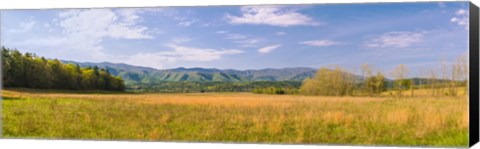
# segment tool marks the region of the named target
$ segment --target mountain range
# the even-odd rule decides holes
[[[255,70],[242,70],[226,69],[224,70],[212,68],[186,68],[182,67],[171,69],[161,69],[163,70],[148,67],[136,66],[120,63],[101,62],[101,63],[66,61],[61,62],[68,63],[77,64],[83,67],[93,67],[95,66],[106,69],[114,76],[121,76],[125,82],[126,85],[133,84],[153,84],[161,82],[237,82],[273,81],[295,81],[300,82],[308,77],[313,77],[318,69],[304,67],[286,68],[277,69],[271,68]],[[424,84],[429,82],[429,79],[425,78],[409,78],[413,80],[415,85]],[[387,79],[387,86],[392,88],[394,79]],[[365,78],[354,74],[349,75],[354,75],[359,82]],[[445,82],[449,80],[436,79],[437,82]]]
[[[181,81],[190,82],[239,82],[262,81],[301,81],[308,77],[313,77],[317,70],[315,69],[303,67],[287,68],[275,69],[271,68],[255,70],[239,70],[227,69],[223,70],[212,68],[186,68],[182,67],[171,69],[165,69],[161,70],[147,67],[136,66],[120,63],[113,63],[105,62],[97,63],[85,62],[61,61],[65,63],[71,63],[80,65],[82,67],[95,66],[106,69],[113,75],[120,76],[124,79],[126,84],[141,83],[152,83],[168,81],[177,82],[183,82]]]

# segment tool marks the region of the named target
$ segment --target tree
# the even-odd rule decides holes
[[[441,87],[438,89],[440,89],[442,94],[447,95],[448,95],[448,91],[445,91],[445,87],[449,86],[448,85],[447,78],[447,74],[448,70],[447,69],[447,65],[445,61],[442,61],[441,64],[441,70],[442,78]]]
[[[371,76],[367,78],[365,82],[367,89],[369,92],[369,96],[375,95],[375,96],[380,94],[381,93],[386,90],[386,80],[384,76],[381,72],[376,72],[378,73],[374,76]]]
[[[430,69],[429,76],[429,81],[431,92],[431,96],[438,96],[439,90],[438,92],[437,78],[437,74],[435,70],[436,69],[432,69],[431,71]]]
[[[365,78],[363,82],[363,87],[362,87],[364,91],[365,92],[370,96],[372,96],[374,93],[374,85],[376,81],[375,79],[377,78],[373,77],[372,71],[369,65],[368,64],[364,64],[361,66],[362,76]]]
[[[15,86],[15,76],[14,71],[16,71],[16,70],[12,68],[16,68],[18,64],[14,59],[10,51],[8,50],[4,47],[2,47],[2,83],[3,85],[8,87],[11,86]]]
[[[404,81],[406,81],[405,83],[406,89],[407,87],[410,91],[411,98],[412,97],[414,96],[414,88],[413,90],[415,83],[414,85],[414,80],[412,79],[407,79]]]
[[[38,57],[34,59],[33,63],[33,67],[32,74],[35,74],[30,77],[34,78],[31,80],[34,82],[28,82],[31,83],[33,88],[45,88],[47,89],[52,88],[53,77],[52,72],[49,66],[48,65],[48,61],[44,58],[38,58]]]
[[[12,50],[2,47],[2,79],[4,87],[24,87],[31,88],[48,89],[52,88],[57,89],[91,89],[114,90],[122,91],[126,88],[121,77],[113,77],[107,70],[103,69],[99,70],[97,66],[93,68],[82,68],[78,65],[70,64],[65,64],[56,59],[52,60],[48,60],[43,57],[40,57],[33,53],[28,53],[22,54],[17,50]]]
[[[449,85],[448,95],[455,96],[457,95],[457,88],[459,84],[456,82],[460,81],[462,74],[461,74],[462,72],[460,64],[456,63],[451,65],[451,77]]]
[[[65,81],[66,85],[65,83],[66,88],[71,89],[81,89],[81,73],[77,67],[76,65],[72,64],[67,64],[63,66],[63,70],[67,79]]]
[[[365,92],[370,96],[378,95],[382,92],[386,90],[386,80],[383,74],[379,71],[378,70],[375,76],[370,65],[366,64],[365,64],[361,66],[362,74],[366,79],[364,79],[363,83],[363,87],[362,87],[364,91]]]
[[[464,94],[464,95],[468,95],[468,89],[469,69],[468,53],[465,53],[457,58],[457,64],[459,68],[460,71],[461,69],[459,76],[462,77],[458,80],[461,80],[465,87]]]
[[[93,69],[89,69],[87,68],[82,70],[82,86],[83,86],[88,89],[91,89],[96,87],[96,77],[95,77]]]
[[[317,93],[316,85],[315,80],[308,77],[304,79],[302,85],[300,89],[300,93],[310,95],[317,95],[320,93]]]
[[[65,73],[65,71],[62,66],[63,64],[57,59],[52,60],[54,61],[49,61],[50,68],[52,73],[53,77],[52,87],[56,89],[62,89],[67,88],[67,83],[66,83],[68,75]]]
[[[401,64],[395,68],[392,73],[392,75],[395,79],[395,82],[394,87],[398,92],[398,96],[403,96],[403,90],[407,88],[409,88],[408,83],[408,81],[405,81],[406,78],[409,71],[405,65],[403,64]]]
[[[28,81],[24,78],[26,78],[25,61],[23,56],[18,50],[14,50],[13,52],[12,50],[12,66],[11,71],[12,69],[11,75],[13,75],[13,81],[15,82],[13,86],[16,87],[26,87],[26,81]]]
[[[331,70],[323,67],[318,70],[316,74],[312,79],[308,78],[304,80],[302,85],[300,89],[300,93],[308,95],[312,95],[335,96],[342,96],[353,95],[354,85],[354,76],[344,70],[340,67],[336,66],[334,70]]]

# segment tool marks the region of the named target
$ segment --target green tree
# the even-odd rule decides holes
[[[376,72],[378,73],[374,76],[371,76],[366,79],[365,79],[364,83],[370,96],[374,95],[378,95],[382,92],[386,90],[386,80],[384,76],[381,72]]]
[[[40,57],[32,53],[21,54],[18,50],[11,50],[2,46],[2,82],[5,87],[19,87],[36,88],[47,89],[51,88],[58,89],[90,89],[113,90],[123,91],[125,87],[124,83],[121,77],[113,77],[108,70],[103,69],[99,70],[97,66],[93,68],[82,68],[78,65],[70,64],[65,64],[56,59],[52,60],[48,60],[43,57]]]
[[[336,66],[334,70],[326,69],[328,68],[320,68],[312,79],[305,79],[300,89],[301,94],[313,95],[334,96],[342,96],[353,95],[354,88],[355,84],[355,79],[353,75],[347,72],[343,69],[337,66]]]

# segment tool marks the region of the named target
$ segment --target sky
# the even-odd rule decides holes
[[[244,70],[249,69],[300,67],[318,68],[339,65],[352,70],[359,69],[362,64],[368,64],[377,69],[387,72],[393,70],[398,64],[405,64],[414,75],[428,69],[440,67],[440,62],[452,63],[460,55],[468,53],[468,2],[421,2],[413,3],[330,4],[298,5],[219,6],[183,7],[119,8],[91,9],[1,10],[1,45],[10,48],[15,48],[22,52],[29,52],[52,59],[71,60],[79,62],[106,62],[119,63],[163,69],[182,67],[190,68],[195,67]]]

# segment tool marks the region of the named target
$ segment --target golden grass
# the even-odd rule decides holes
[[[412,113],[406,109],[398,109],[390,111],[389,110],[386,114],[386,117],[385,122],[394,125],[403,125],[407,124],[410,117],[410,113]]]
[[[187,141],[254,142],[267,143],[320,143],[339,144],[424,145],[447,146],[466,146],[468,142],[468,101],[466,97],[437,97],[405,98],[401,99],[381,97],[332,97],[289,95],[267,95],[243,93],[213,93],[203,94],[199,93],[181,94],[77,94],[28,92],[13,90],[3,90],[3,96],[10,100],[3,100],[3,128],[5,137],[15,137],[89,139]]]
[[[444,87],[445,88],[437,88],[432,91],[432,89],[428,88],[417,89],[413,89],[413,93],[412,91],[408,89],[403,91],[403,95],[406,96],[412,96],[412,94],[417,97],[419,96],[428,97],[432,96],[432,92],[435,92],[437,96],[446,96],[444,95],[448,92],[448,88]],[[466,88],[464,87],[458,87],[453,89],[457,92],[457,96],[464,96],[468,93],[466,93]],[[384,95],[389,96],[392,95],[397,95],[398,93],[398,91],[394,91],[386,91],[381,94]]]

